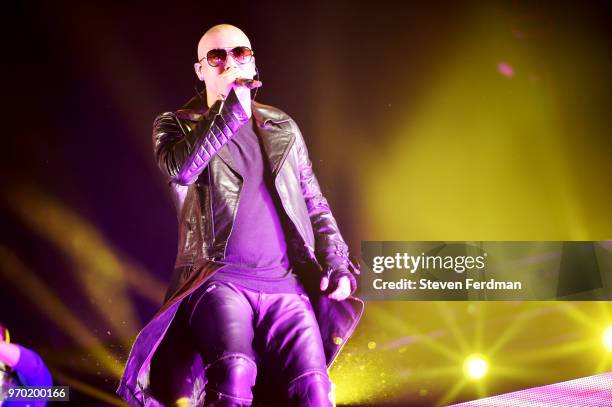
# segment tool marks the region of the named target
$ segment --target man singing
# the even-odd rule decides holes
[[[179,245],[174,272],[164,305],[135,341],[117,392],[131,405],[139,405],[272,406],[332,406],[331,385],[327,370],[354,329],[363,310],[363,302],[350,295],[356,290],[355,268],[349,259],[347,248],[313,171],[304,140],[295,122],[281,110],[255,102],[251,99],[251,88],[257,85],[254,51],[247,36],[238,28],[225,24],[212,27],[200,38],[195,72],[206,88],[205,97],[198,95],[177,111],[164,113],[156,118],[153,131],[154,151],[158,165],[168,178],[177,211],[179,224]]]

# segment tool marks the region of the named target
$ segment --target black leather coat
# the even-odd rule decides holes
[[[156,159],[161,170],[170,177],[179,223],[179,247],[175,266],[181,270],[203,260],[214,261],[222,258],[231,232],[240,194],[242,179],[235,167],[228,149],[222,147],[248,118],[241,107],[233,91],[221,107],[219,101],[208,113],[204,108],[203,100],[197,96],[182,109],[174,113],[164,113],[155,120],[153,134]],[[293,260],[302,263],[312,262],[326,268],[348,270],[350,266],[347,248],[313,171],[302,135],[297,125],[288,115],[276,108],[253,102],[252,109],[258,132],[274,178],[275,187],[292,229],[290,247]],[[175,280],[171,290],[177,286]]]
[[[151,359],[168,329],[182,299],[200,285],[220,267],[216,260],[222,259],[231,232],[240,194],[242,179],[235,167],[228,149],[223,147],[231,137],[248,119],[233,91],[225,101],[216,103],[209,111],[203,98],[195,97],[180,110],[161,114],[154,122],[153,137],[155,157],[160,168],[169,178],[179,223],[179,242],[175,267],[164,305],[135,341],[117,392],[132,405],[157,405],[152,395],[148,379]],[[268,160],[274,179],[274,184],[284,210],[289,220],[288,231],[290,257],[311,299],[320,327],[328,365],[331,364],[354,329],[363,311],[363,302],[354,296],[340,302],[329,299],[317,289],[322,274],[331,271],[349,275],[357,271],[349,259],[347,248],[313,171],[304,140],[297,125],[287,114],[276,108],[253,102],[252,109],[258,135],[262,141],[264,160]],[[187,376],[192,386],[190,397],[195,404],[201,395],[202,387],[194,357],[186,357],[189,366],[174,366],[176,371]]]

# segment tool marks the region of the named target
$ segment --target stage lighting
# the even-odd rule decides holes
[[[608,352],[612,352],[612,325],[610,325],[603,331],[602,338],[602,342],[605,348]]]
[[[465,359],[464,364],[464,373],[471,379],[481,379],[486,373],[488,369],[488,364],[485,358],[481,355],[473,354]]]

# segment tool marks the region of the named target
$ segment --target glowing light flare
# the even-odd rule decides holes
[[[335,394],[336,386],[334,382],[332,380],[331,382],[331,386],[330,390],[328,394],[328,400],[333,404],[331,405],[336,406],[336,401]]]
[[[478,380],[485,376],[488,370],[488,363],[483,355],[474,354],[467,357],[464,363],[464,373],[471,379]]]
[[[505,62],[501,62],[497,65],[497,69],[500,74],[505,77],[510,78],[514,76],[514,71],[513,67],[509,64]]]
[[[113,335],[127,345],[136,334],[139,326],[137,314],[131,303],[127,294],[129,287],[155,303],[159,303],[164,294],[164,285],[144,270],[118,254],[99,231],[89,222],[52,197],[35,187],[22,186],[11,191],[4,197],[15,212],[35,231],[53,243],[74,263],[75,275],[84,286],[86,295],[96,304],[100,313],[107,321],[112,330]]]
[[[610,325],[603,331],[602,336],[602,343],[604,347],[608,352],[612,352],[612,325]]]
[[[54,375],[56,377],[66,384],[82,393],[97,399],[103,401],[105,405],[122,407],[126,404],[115,395],[98,389],[96,387],[67,375],[55,368]],[[181,407],[178,403],[177,407]]]
[[[0,245],[0,280],[5,281],[11,281],[24,297],[31,299],[32,304],[36,306],[41,313],[57,324],[59,328],[72,337],[81,347],[88,349],[104,370],[116,378],[120,378],[123,370],[115,356],[105,348],[96,336],[91,333],[90,329],[75,316],[56,294],[49,290],[44,282],[18,258],[16,254],[4,246]]]

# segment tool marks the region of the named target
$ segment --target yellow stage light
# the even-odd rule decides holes
[[[472,354],[464,360],[464,373],[471,379],[480,379],[487,373],[488,369],[488,364],[485,358],[481,355],[476,354]]]
[[[603,331],[602,338],[602,342],[604,346],[608,352],[612,352],[612,325],[610,325]]]

